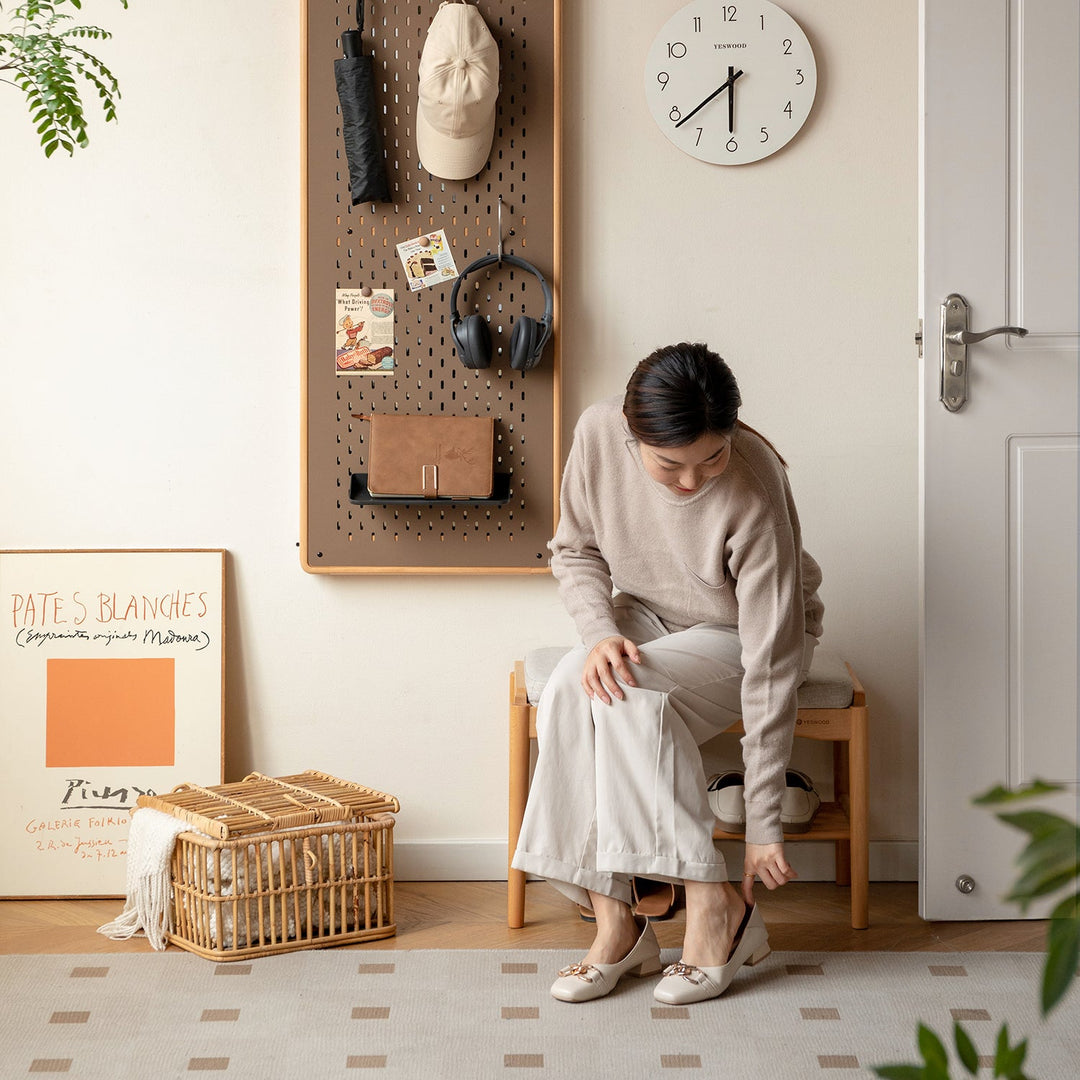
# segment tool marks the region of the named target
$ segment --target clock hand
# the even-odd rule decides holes
[[[726,89],[733,87],[735,80],[743,74],[743,71],[734,72],[733,68],[729,67],[729,78],[715,90],[684,117],[675,124],[676,129],[685,123],[717,96]]]
[[[734,74],[734,68],[730,66],[728,70],[729,74],[728,82],[729,86],[728,93],[728,106],[729,134],[733,134],[734,128],[734,82],[736,77]]]

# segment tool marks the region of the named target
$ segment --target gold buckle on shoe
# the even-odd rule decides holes
[[[664,977],[673,976],[680,976],[692,982],[697,983],[701,981],[701,973],[700,969],[692,965],[687,965],[681,959],[675,963],[668,966],[663,973]]]
[[[583,979],[591,983],[592,979],[588,972],[594,969],[593,965],[589,965],[582,963],[577,963],[559,971],[559,976],[564,977],[575,976]]]

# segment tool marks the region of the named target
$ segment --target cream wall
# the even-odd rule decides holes
[[[89,150],[45,161],[17,91],[0,83],[2,250],[0,257],[0,547],[227,547],[230,557],[227,723],[227,777],[319,767],[387,789],[403,802],[396,839],[401,877],[498,876],[505,863],[505,672],[530,645],[571,639],[550,578],[315,578],[299,570],[299,12],[294,2],[167,0],[132,5],[86,0],[84,20],[108,26],[117,37],[100,49],[123,87],[119,124],[92,122]],[[818,102],[806,129],[782,154],[735,170],[703,165],[676,152],[654,127],[644,105],[640,72],[648,41],[678,0],[565,0],[565,258],[562,319],[565,432],[586,402],[620,389],[632,364],[654,346],[678,338],[706,339],[729,360],[742,383],[745,419],[772,436],[788,458],[807,545],[825,568],[826,643],[849,656],[865,681],[873,710],[873,876],[914,877],[917,825],[916,121],[917,1],[787,0],[819,56]],[[809,875],[827,866],[809,846],[796,855]]]

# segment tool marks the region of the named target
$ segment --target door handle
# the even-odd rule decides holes
[[[946,335],[946,341],[964,346],[980,342],[991,336],[1003,334],[1013,334],[1023,338],[1028,332],[1025,328],[1014,326],[999,326],[983,332],[961,331],[952,331]]]
[[[1015,326],[1000,326],[981,332],[967,330],[969,307],[965,299],[958,294],[950,294],[941,305],[941,343],[939,400],[948,411],[957,412],[965,405],[968,395],[968,371],[967,346],[984,340],[994,335],[1009,334],[1024,337],[1028,332],[1026,328]]]

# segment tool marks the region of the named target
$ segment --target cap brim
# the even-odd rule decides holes
[[[493,107],[489,122],[475,134],[452,138],[434,128],[427,120],[422,109],[417,110],[416,121],[416,144],[421,163],[427,171],[440,178],[458,180],[468,179],[479,173],[485,166],[490,156],[495,124],[495,111]]]

